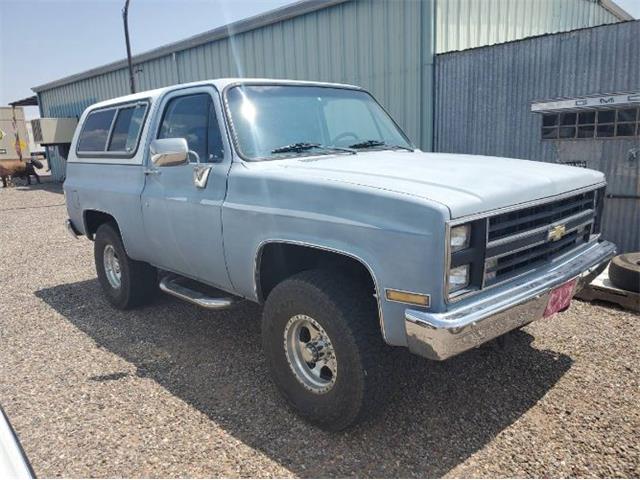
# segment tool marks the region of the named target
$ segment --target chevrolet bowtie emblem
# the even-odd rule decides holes
[[[560,240],[564,236],[566,232],[566,228],[565,225],[556,225],[551,228],[548,232],[548,240],[556,241]]]

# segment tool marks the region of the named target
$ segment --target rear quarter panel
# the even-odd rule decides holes
[[[116,219],[122,236],[124,245],[128,255],[133,258],[139,260],[144,258],[145,239],[141,213],[140,197],[144,183],[143,167],[138,165],[95,164],[91,163],[67,163],[67,178],[64,184],[64,189],[67,202],[67,210],[70,218],[76,228],[86,234],[86,227],[84,213],[91,209],[109,214]]]
[[[139,100],[149,102],[148,110],[135,154],[130,158],[116,158],[106,159],[99,156],[92,157],[85,154],[81,157],[76,154],[76,146],[87,115],[97,106],[90,106],[81,117],[73,138],[67,163],[66,179],[63,185],[69,217],[77,229],[86,234],[85,211],[94,210],[106,213],[114,217],[119,227],[127,253],[132,259],[145,260],[145,252],[149,247],[146,242],[141,209],[141,194],[145,184],[144,165],[149,142],[149,131],[157,106],[158,94],[151,97],[142,94],[139,99],[128,100],[124,103],[130,103]],[[109,105],[98,104],[98,109]]]

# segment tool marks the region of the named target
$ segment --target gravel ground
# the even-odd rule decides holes
[[[440,364],[411,357],[389,408],[349,433],[327,434],[302,422],[283,404],[269,380],[259,345],[259,308],[246,303],[226,313],[211,313],[163,296],[154,305],[128,313],[110,309],[100,293],[93,266],[91,241],[71,239],[64,230],[65,207],[59,185],[47,183],[41,186],[0,189],[0,402],[9,416],[39,477],[96,477],[274,477],[365,477],[562,477],[567,476],[640,477],[640,344],[637,331],[639,316],[608,306],[576,302],[568,312],[536,323],[511,336],[506,349],[481,348]]]

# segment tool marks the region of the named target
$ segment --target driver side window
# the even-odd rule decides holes
[[[167,104],[158,134],[158,138],[183,138],[187,140],[190,149],[196,153],[202,163],[216,162],[222,159],[223,155],[222,139],[216,116],[213,102],[210,95],[206,93],[190,95],[172,98]],[[190,155],[190,163],[196,163],[195,155]]]

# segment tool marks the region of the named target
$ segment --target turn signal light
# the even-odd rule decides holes
[[[422,306],[423,307],[430,307],[430,295],[422,294],[390,289],[386,289],[386,296],[387,300],[404,303]]]

